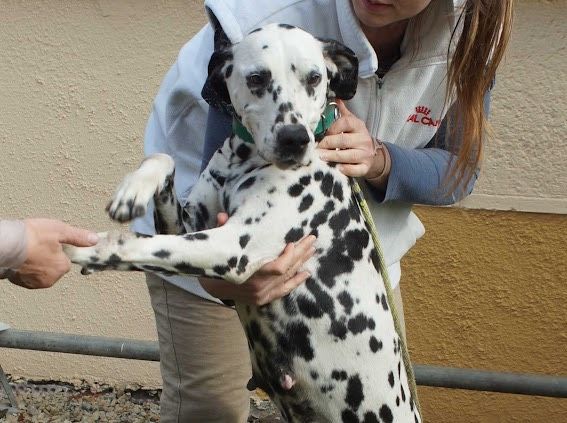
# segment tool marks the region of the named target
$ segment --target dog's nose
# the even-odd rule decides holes
[[[278,149],[283,156],[294,157],[304,153],[310,140],[309,135],[304,126],[300,125],[286,125],[279,130],[276,137]]]

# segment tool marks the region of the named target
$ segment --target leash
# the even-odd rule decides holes
[[[361,188],[355,178],[348,177],[357,203],[361,211],[367,227],[371,235],[373,241],[376,254],[372,256],[374,267],[381,273],[384,283],[387,299],[393,319],[395,329],[400,341],[401,352],[408,381],[410,392],[417,409],[422,416],[421,407],[418,400],[415,376],[409,355],[409,351],[401,328],[401,324],[398,312],[395,305],[392,287],[377,230],[367,203]]]

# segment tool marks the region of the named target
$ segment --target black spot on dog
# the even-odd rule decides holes
[[[329,287],[333,287],[335,283],[335,278],[342,274],[352,272],[354,265],[353,260],[342,252],[342,248],[335,243],[327,253],[327,254],[320,258],[320,266],[317,272],[318,276],[323,283]]]
[[[331,374],[331,377],[336,380],[339,381],[343,381],[347,380],[348,375],[347,375],[346,371],[342,370],[342,371],[337,370],[333,370]]]
[[[298,309],[302,315],[309,319],[317,318],[321,318],[324,314],[322,308],[314,301],[310,299],[303,295],[299,295],[297,298],[297,303]]]
[[[227,263],[230,268],[235,268],[238,262],[238,258],[236,257],[231,257],[228,261]]]
[[[222,276],[226,274],[230,269],[230,267],[225,265],[215,265],[217,266],[213,266],[212,270],[217,274],[220,276]]]
[[[304,235],[304,232],[302,228],[293,228],[286,234],[285,239],[286,244],[299,241]]]
[[[348,320],[348,328],[350,332],[356,335],[361,333],[367,329],[372,329],[375,327],[375,323],[372,319],[367,317],[361,313]]]
[[[261,26],[260,28],[257,28],[253,30],[248,34],[251,34],[256,33],[262,31],[262,30]]]
[[[379,304],[380,302],[382,306],[385,311],[388,311],[389,309],[388,303],[387,300],[386,295],[383,293],[380,298]]]
[[[366,414],[365,412],[363,423],[380,423],[380,422],[374,412],[368,412]]]
[[[393,389],[395,381],[393,372],[391,370],[388,375],[388,382],[389,384]]]
[[[306,287],[313,296],[318,306],[322,311],[330,316],[334,321],[335,315],[335,309],[334,302],[331,296],[326,292],[322,288],[313,278],[308,278],[305,284]]]
[[[239,239],[239,243],[241,247],[241,248],[245,248],[248,243],[250,240],[250,235],[246,234],[247,235],[242,235]]]
[[[356,229],[348,231],[344,234],[344,241],[348,254],[348,256],[354,260],[361,260],[363,256],[363,251],[368,245],[370,240],[368,232],[365,230]]]
[[[116,254],[114,254],[114,253],[110,255],[106,262],[106,264],[111,265],[117,265],[121,263],[122,263],[122,258]]]
[[[183,235],[183,238],[187,240],[206,240],[210,237],[207,236],[209,235],[205,233],[196,232],[198,233],[191,233]]]
[[[323,385],[320,389],[323,394],[329,393],[330,392],[334,390],[334,386],[330,384],[326,385]]]
[[[311,180],[311,175],[304,175],[306,176],[302,176],[299,180],[299,183],[304,186],[308,186],[310,184]]]
[[[329,173],[327,173],[323,178],[321,184],[321,191],[324,195],[328,197],[331,195],[333,187],[334,181],[333,176]]]
[[[385,423],[392,423],[393,421],[393,415],[391,410],[388,405],[384,404],[380,409],[379,412],[379,416],[381,420]]]
[[[312,195],[310,194],[306,194],[302,199],[299,206],[299,212],[303,212],[307,210],[308,210],[313,203],[314,199]]]
[[[236,151],[237,156],[243,161],[246,161],[250,157],[251,151],[250,147],[242,143],[238,147]]]
[[[288,315],[292,316],[296,315],[298,310],[297,309],[296,303],[294,299],[291,295],[286,295],[286,296],[282,298],[284,309]]]
[[[317,380],[319,376],[317,372],[316,371],[312,371],[311,370],[310,375],[313,380]]]
[[[179,270],[180,272],[185,274],[199,276],[203,276],[205,273],[203,269],[198,267],[196,267],[187,262],[182,262],[174,265],[175,269]]]
[[[310,337],[310,330],[301,320],[287,324],[284,333],[279,334],[278,339],[278,345],[281,350],[290,355],[295,355],[307,361],[311,361],[314,358],[315,352],[311,344]]]
[[[316,181],[320,181],[322,180],[324,175],[322,171],[316,171],[314,174],[314,180]]]
[[[263,45],[262,49],[264,49],[264,50],[268,48],[268,45]]]
[[[344,198],[343,195],[343,191],[342,184],[339,182],[335,182],[335,183],[333,187],[333,192],[332,192],[334,199],[335,197],[338,201],[342,202]]]
[[[329,221],[329,225],[333,231],[334,237],[339,237],[348,225],[350,221],[348,210],[343,209],[331,217]]]
[[[352,310],[353,304],[354,306],[353,301],[351,296],[347,291],[343,291],[338,295],[337,299],[344,309],[346,314],[350,314]]]
[[[278,112],[285,113],[290,111],[294,108],[292,103],[290,102],[284,102],[286,103],[281,103],[278,110],[280,111]]]
[[[155,257],[164,259],[169,257],[171,256],[171,252],[167,251],[162,249],[153,253],[153,254]]]
[[[238,188],[238,191],[241,191],[251,187],[255,182],[256,181],[256,177],[254,176],[250,176],[250,177],[240,184]]]
[[[355,375],[350,377],[347,383],[347,389],[346,394],[345,401],[349,406],[352,410],[357,411],[360,405],[364,399],[363,386],[359,376]]]
[[[240,259],[238,263],[237,273],[240,274],[244,273],[249,262],[249,260],[247,256],[245,255],[243,255]]]
[[[289,29],[295,29],[296,27],[292,25],[283,23],[282,23],[278,25],[280,28]]]
[[[297,197],[298,196],[303,192],[304,188],[304,186],[300,184],[293,184],[288,190],[288,194],[293,197]]]
[[[376,340],[378,339],[374,336],[373,335],[370,339],[369,344],[370,350],[374,353],[378,352],[379,351],[383,348],[383,344],[382,341]]]
[[[351,219],[357,222],[360,222],[361,218],[361,213],[357,203],[356,202],[352,197],[349,204],[349,212]]]
[[[341,340],[345,340],[347,335],[347,328],[344,322],[336,320],[331,323],[331,325],[329,333],[334,336],[340,339]]]
[[[342,423],[360,423],[360,421],[357,415],[352,410],[346,409],[342,411],[341,416]]]

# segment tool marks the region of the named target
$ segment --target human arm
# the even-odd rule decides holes
[[[69,244],[81,247],[94,246],[98,240],[97,235],[89,231],[71,226],[59,220],[36,218],[22,221],[12,221],[5,225],[4,221],[0,222],[0,251],[6,252],[9,248],[13,247],[17,249],[17,255],[11,254],[9,258],[4,252],[0,257],[0,266],[6,268],[1,277],[6,277],[13,283],[30,289],[47,288],[55,284],[70,268],[70,262],[63,251],[62,244]]]
[[[455,156],[449,150],[449,144],[458,146],[459,132],[451,135],[457,139],[449,143],[445,142],[446,138],[447,116],[443,121],[437,133],[424,148],[406,148],[388,143],[383,144],[383,153],[374,154],[374,145],[363,122],[356,118],[347,110],[342,110],[347,119],[339,125],[331,127],[328,133],[332,137],[326,137],[320,145],[324,149],[349,147],[344,153],[327,150],[321,152],[325,160],[340,162],[347,159],[346,165],[342,165],[349,176],[366,177],[375,201],[384,202],[396,200],[416,204],[439,205],[453,204],[472,192],[478,175],[477,171],[470,180],[460,184],[454,191],[448,190],[445,176],[449,170]],[[488,114],[490,103],[490,90],[485,93],[484,102],[485,113]],[[452,107],[447,115],[455,112]],[[380,177],[375,177],[377,173],[381,173]]]

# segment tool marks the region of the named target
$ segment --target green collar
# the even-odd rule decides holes
[[[335,102],[330,102],[324,111],[314,133],[316,140],[319,141],[323,138],[326,132],[336,119],[338,115],[338,110]],[[247,143],[254,143],[254,139],[248,131],[239,120],[233,119],[232,127],[233,133]]]

